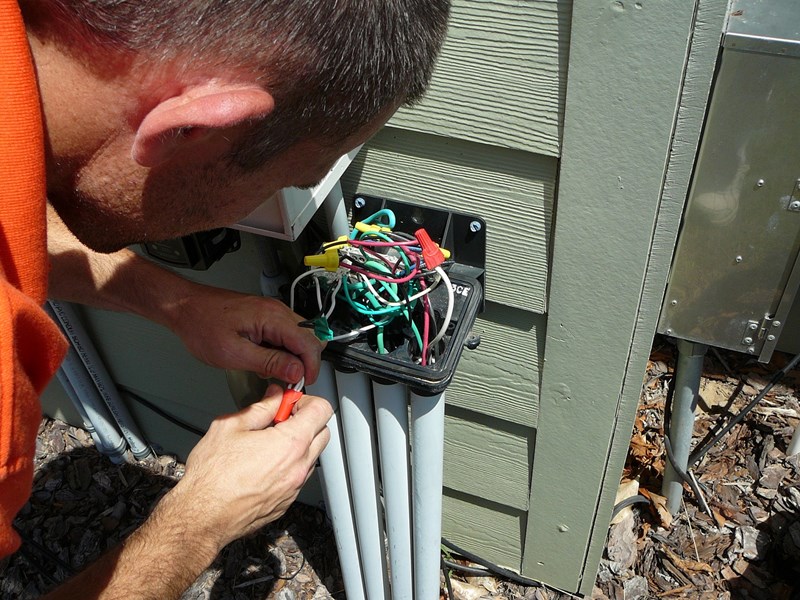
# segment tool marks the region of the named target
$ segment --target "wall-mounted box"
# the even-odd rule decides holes
[[[235,225],[234,228],[253,233],[279,239],[294,241],[306,226],[357,154],[362,146],[358,146],[338,160],[320,183],[310,189],[286,188],[273,195],[247,217]]]
[[[800,283],[798,256],[800,244],[800,128],[796,103],[800,93],[800,26],[793,1],[765,3],[749,0],[735,2],[723,41],[723,49],[682,226],[661,313],[659,331],[675,337],[757,355],[761,361],[768,361],[774,350]]]

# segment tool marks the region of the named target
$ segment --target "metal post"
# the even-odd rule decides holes
[[[689,453],[694,423],[694,411],[696,406],[705,353],[708,349],[705,345],[678,339],[678,357],[673,396],[670,409],[669,435],[676,466],[685,472],[688,466]],[[667,499],[667,508],[671,514],[675,514],[680,507],[683,490],[683,480],[667,459],[662,489],[662,493]]]

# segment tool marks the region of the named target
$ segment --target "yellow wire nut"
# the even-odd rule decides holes
[[[362,233],[390,232],[392,231],[390,227],[376,225],[372,224],[366,224],[359,221],[353,226],[356,230]]]
[[[452,255],[450,251],[446,249],[439,246],[439,249],[442,253],[445,259],[445,260],[449,260],[451,256]]]
[[[342,236],[340,236],[335,240],[326,244],[326,250],[339,250],[349,245],[349,238],[346,234]]]
[[[338,250],[335,248],[327,248],[323,254],[304,256],[304,265],[311,267],[320,267],[330,272],[336,272],[339,266],[339,259]]]

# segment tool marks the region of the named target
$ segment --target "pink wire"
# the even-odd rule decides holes
[[[392,278],[376,274],[366,269],[345,263],[340,263],[340,266],[348,269],[356,273],[367,275],[369,278],[390,283],[404,283],[416,277],[420,273],[416,265],[415,265],[412,271],[407,275],[401,278]]]

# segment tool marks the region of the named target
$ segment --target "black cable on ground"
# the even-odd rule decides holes
[[[487,569],[479,567],[474,567],[443,559],[443,564],[452,570],[456,570],[470,575],[481,576],[491,575],[492,573]]]
[[[727,424],[707,443],[693,452],[689,458],[689,465],[694,464],[701,460],[708,452],[718,442],[736,425],[741,422],[748,413],[752,411],[768,392],[789,372],[800,362],[800,354],[796,354],[788,364],[775,373],[770,381],[746,407],[729,420]]]
[[[714,517],[697,480],[686,471],[677,466],[675,458],[672,449],[671,443],[668,435],[665,435],[664,440],[665,447],[670,465],[683,481],[689,485],[696,499],[705,513],[714,521]]]
[[[612,511],[611,519],[613,519],[624,509],[630,506],[641,503],[645,504],[649,504],[651,503],[650,499],[643,495],[639,494],[624,499],[615,505]]]
[[[205,435],[206,431],[195,426],[165,411],[155,404],[135,393],[127,389],[121,388],[121,391],[127,396],[133,400],[149,409],[168,421],[192,433],[201,437]]]
[[[456,600],[453,592],[452,585],[449,572],[447,568],[448,562],[449,561],[445,561],[443,555],[441,558],[441,567],[443,574],[446,586],[448,596],[448,600]]]
[[[494,564],[469,552],[462,549],[444,538],[440,539],[444,546],[473,563],[479,564],[487,569],[493,574],[498,575],[511,581],[523,585],[537,587],[543,587],[542,583],[521,576],[514,572]]]

